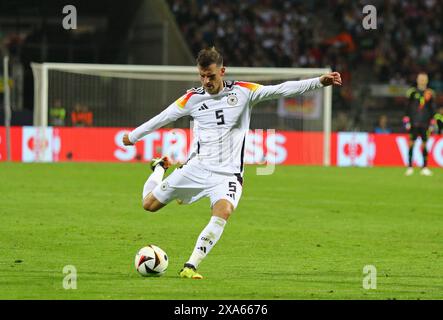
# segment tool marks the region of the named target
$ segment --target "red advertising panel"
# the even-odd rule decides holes
[[[284,161],[276,162],[278,164],[287,164],[310,165],[323,165],[323,141],[324,135],[320,132],[306,132],[284,131],[277,131],[277,135],[281,135],[281,140],[285,142],[280,147],[287,155]]]
[[[7,152],[6,135],[6,128],[4,127],[0,127],[0,161],[8,160],[7,159]]]
[[[130,129],[120,128],[91,128],[49,127],[43,130],[35,127],[11,127],[11,142],[12,160],[25,162],[42,161],[50,162],[65,161],[123,162],[148,161],[155,157],[168,155],[176,162],[186,162],[191,145],[190,129],[160,129],[146,136],[134,146],[125,148],[122,144],[122,136]],[[261,130],[251,130],[245,142],[244,160],[246,164],[260,164],[269,163],[293,165],[323,165],[323,132],[308,132]],[[408,149],[408,136],[404,134],[376,134],[361,132],[341,132],[331,134],[331,164],[338,166],[403,166],[407,165]],[[443,136],[432,135],[429,139],[426,146],[428,150],[428,164],[432,167],[436,166],[443,167]],[[7,161],[6,144],[6,129],[0,126],[0,161]],[[413,159],[414,165],[420,166],[424,163],[421,152],[422,142],[418,140],[414,148]]]
[[[408,144],[409,138],[407,134],[376,134],[360,132],[351,133],[351,132],[333,134],[332,142],[333,150],[337,151],[332,153],[333,165],[344,166],[406,166],[408,161],[408,156],[409,148]],[[426,146],[428,153],[428,166],[433,167],[437,166],[443,167],[443,135],[432,135],[428,140]],[[422,142],[419,138],[414,145],[413,156],[413,166],[423,166],[423,158],[421,150],[423,146]]]
[[[385,166],[407,166],[408,152],[409,149],[408,144],[409,137],[405,134],[391,134],[387,135],[383,134],[374,134],[373,138],[376,149],[375,156],[373,162],[374,166],[384,165]],[[436,166],[443,167],[443,135],[431,135],[426,143],[426,147],[428,151],[428,166],[434,167]],[[421,150],[423,146],[421,141],[419,138],[414,145],[413,156],[413,164],[416,166],[423,166],[423,159]]]
[[[338,152],[337,147],[337,133],[333,132],[335,133],[331,133],[331,140],[330,144],[331,156],[330,162],[332,166],[337,166],[337,162],[338,156],[337,157]]]
[[[11,160],[16,161],[21,161],[22,157],[22,127],[11,127],[10,130],[11,155]],[[6,127],[0,127],[0,161],[7,161],[7,144]]]
[[[177,161],[182,162],[186,161],[190,138],[188,129],[160,129],[146,136],[133,147],[125,147],[122,143],[122,138],[124,134],[129,132],[129,129],[121,128],[55,128],[53,133],[59,136],[61,143],[58,161],[130,161],[151,160],[152,158],[167,154]]]
[[[54,128],[52,134],[53,139],[60,139],[60,147],[54,154],[53,161],[146,161],[162,155],[168,155],[178,162],[185,162],[187,158],[191,141],[189,129],[160,129],[146,136],[133,147],[124,147],[121,142],[123,134],[130,130],[122,128]],[[278,164],[322,164],[322,151],[323,133],[307,133],[284,131],[276,132],[272,130],[251,130],[245,143],[245,163],[257,163],[274,162]]]

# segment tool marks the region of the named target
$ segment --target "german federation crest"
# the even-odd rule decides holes
[[[236,105],[238,103],[238,99],[235,93],[230,93],[227,98],[227,103],[232,106]]]

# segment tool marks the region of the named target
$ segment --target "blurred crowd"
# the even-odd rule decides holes
[[[341,28],[351,36],[356,45],[356,53],[358,58],[355,62],[361,63],[363,61],[369,63],[375,73],[376,80],[380,82],[388,82],[394,84],[412,84],[418,72],[426,71],[437,86],[442,88],[443,52],[443,26],[441,17],[443,16],[443,7],[440,0],[405,0],[371,1],[377,9],[378,27],[375,32],[363,30],[361,25],[363,1],[340,1],[336,0],[334,5],[337,22],[342,21]]]
[[[424,71],[429,74],[429,86],[440,93],[438,101],[443,102],[443,14],[443,0],[245,0],[229,1],[207,0],[166,0],[188,45],[195,56],[201,48],[215,46],[223,53],[226,66],[269,67],[329,67],[342,73],[343,87],[334,89],[333,100],[333,120],[337,130],[369,130],[363,126],[370,122],[372,128],[382,113],[386,113],[395,132],[401,124],[399,111],[405,103],[403,98],[373,98],[369,85],[374,84],[414,85],[417,72]],[[32,36],[24,33],[0,31],[0,54],[9,54],[13,72],[17,71],[22,63],[23,75],[23,92],[32,92],[34,83],[28,61],[40,61],[34,58],[47,51],[46,60],[76,62],[70,60],[74,52],[87,62],[101,62],[92,57],[93,46],[82,52],[76,42],[66,41],[62,33],[63,44],[55,41],[54,50],[44,50],[37,45],[30,45],[24,50],[24,40],[34,39],[32,43],[40,44],[42,35],[38,32]],[[362,9],[369,4],[377,9],[377,29],[366,30],[361,23],[366,15]],[[33,102],[32,94],[24,94],[23,105],[31,106]],[[66,57],[61,54],[66,43],[70,43],[71,53]],[[80,43],[89,43],[91,35],[87,34]]]
[[[214,45],[223,51],[227,65],[236,66],[316,67],[329,66],[342,72],[345,83],[351,81],[351,75],[359,70],[359,65],[364,65],[374,71],[371,80],[399,84],[412,83],[418,71],[423,70],[427,71],[434,82],[442,81],[443,59],[443,30],[442,25],[443,7],[438,0],[375,0],[370,2],[377,10],[377,30],[365,30],[362,26],[363,8],[369,1],[326,0],[316,1],[280,0],[282,1],[259,0],[218,1],[212,0],[168,0],[179,26],[195,55],[200,48]]]
[[[182,32],[194,55],[202,48],[215,45],[223,54],[226,66],[271,67],[323,67],[328,66],[342,74],[344,87],[334,89],[334,103],[336,114],[335,122],[344,124],[336,129],[349,130],[360,130],[366,116],[365,105],[369,99],[369,85],[375,83],[414,86],[417,72],[424,71],[429,74],[430,86],[438,91],[443,91],[443,6],[440,0],[314,0],[310,1],[292,0],[247,0],[227,1],[205,0],[167,0]],[[366,30],[361,23],[366,15],[362,9],[369,4],[377,9],[377,29]],[[405,102],[394,100],[397,109]]]
[[[203,1],[169,0],[172,11],[186,39],[194,53],[198,52],[201,48],[214,45],[223,52],[227,65],[236,66],[309,66],[324,63],[325,53],[320,48],[323,37],[322,22],[316,19],[309,2],[291,1],[246,0],[234,1]]]

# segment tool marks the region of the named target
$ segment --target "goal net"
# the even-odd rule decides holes
[[[61,105],[66,111],[66,121],[61,125],[68,126],[73,125],[70,114],[78,108],[90,111],[93,116],[92,126],[97,127],[135,127],[162,111],[167,106],[185,93],[187,89],[201,86],[197,70],[195,66],[159,66],[47,63],[31,63],[34,79],[34,126],[41,128],[61,124],[52,123],[49,112],[54,105]],[[251,119],[251,129],[294,131],[300,133],[298,141],[309,151],[305,156],[322,160],[318,164],[330,165],[331,108],[332,94],[331,86],[295,97],[261,102],[253,108]],[[296,80],[314,77],[331,71],[327,68],[263,68],[227,67],[225,79],[260,83],[261,85],[276,84],[290,80]],[[167,127],[176,128],[189,128],[190,118],[182,118]]]

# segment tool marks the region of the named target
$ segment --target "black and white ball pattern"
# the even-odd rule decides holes
[[[138,252],[135,257],[135,267],[139,274],[146,277],[149,276],[159,276],[165,273],[167,269],[168,265],[168,257],[166,253],[162,249],[157,246],[151,244],[145,247],[141,248]]]

